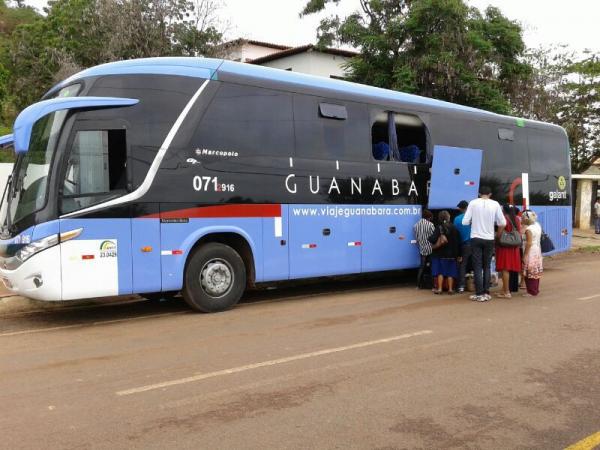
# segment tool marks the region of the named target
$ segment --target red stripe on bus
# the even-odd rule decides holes
[[[164,212],[143,216],[146,218],[175,219],[180,218],[228,218],[241,217],[246,218],[261,217],[281,217],[281,204],[232,204],[230,205],[218,205],[212,206],[196,207]]]
[[[85,260],[89,260],[94,259],[94,255],[82,255],[82,259]]]

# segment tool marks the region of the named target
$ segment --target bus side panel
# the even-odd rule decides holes
[[[140,218],[138,219],[132,219],[132,261],[133,283],[133,293],[139,293],[157,292],[161,291],[161,266],[160,219],[150,218]]]
[[[281,205],[281,217],[263,218],[263,256],[262,260],[263,264],[263,281],[276,281],[289,279],[289,261],[288,216],[288,205]]]
[[[362,237],[363,250],[362,261],[362,271],[367,272],[402,269],[418,267],[420,261],[418,248],[413,233],[413,226],[419,220],[421,213],[421,206],[403,206],[392,206],[394,214],[381,216],[363,216]],[[387,210],[389,205],[384,206]]]
[[[344,212],[355,207],[348,205],[314,204],[312,205],[290,205],[289,235],[290,273],[290,278],[302,278],[346,274],[361,273],[361,216],[353,215],[346,216]]]
[[[572,226],[572,210],[570,206],[531,206],[531,209],[535,211],[538,216],[538,222],[542,227],[543,231],[549,235],[555,247],[554,251],[544,254],[547,256],[566,251],[571,248]]]
[[[131,294],[132,290],[131,224],[131,219],[111,219],[60,219],[60,229],[62,233],[82,228],[82,233],[77,237],[61,244],[62,286],[62,300],[79,299],[107,296]]]
[[[256,277],[255,281],[259,282],[263,280],[262,251],[262,218],[258,217],[250,218],[190,218],[188,223],[161,223],[161,257],[162,291],[174,291],[181,290],[183,286],[185,263],[193,247],[202,237],[213,234],[228,233],[237,234],[247,241],[253,254]]]

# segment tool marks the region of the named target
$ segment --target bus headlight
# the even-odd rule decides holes
[[[17,268],[31,257],[40,252],[56,245],[74,238],[80,235],[83,230],[82,228],[73,230],[59,234],[55,234],[32,242],[23,247],[16,252],[15,256],[7,260],[5,264],[6,269],[13,270]]]
[[[22,248],[16,252],[15,257],[19,260],[21,264],[30,258],[34,255],[59,243],[59,235],[55,234],[42,239],[34,241],[27,245]]]

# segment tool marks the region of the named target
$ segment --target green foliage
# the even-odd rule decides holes
[[[555,123],[565,127],[570,141],[573,172],[585,170],[600,154],[600,60],[598,56],[589,54],[579,58],[571,52],[558,48],[532,50],[525,47],[520,25],[504,16],[498,8],[489,7],[483,12],[469,6],[462,0],[360,0],[360,10],[343,18],[333,16],[322,19],[316,34],[322,47],[343,44],[359,49],[360,54],[347,65],[353,81],[440,99],[502,113]],[[300,15],[319,13],[342,0],[309,0]]]
[[[561,99],[567,100],[561,102],[558,114],[559,123],[566,129],[571,145],[571,160],[573,172],[585,171],[595,159],[600,158],[600,59],[598,55],[586,55],[585,57],[574,62],[566,67],[564,81],[560,86]]]
[[[221,0],[51,0],[45,10],[46,16],[35,15],[31,17],[29,8],[7,8],[0,2],[0,90],[2,107],[1,124],[11,124],[17,112],[40,98],[53,84],[87,67],[116,60],[146,57],[212,55],[223,39],[216,13]],[[5,27],[2,18],[4,13],[16,18]]]
[[[578,55],[562,47],[532,50],[527,53],[527,60],[533,69],[532,76],[528,83],[523,85],[518,95],[511,99],[518,115],[532,119],[555,123],[564,127],[569,137],[572,171],[576,173],[586,170],[596,158],[600,158],[600,60],[598,55],[588,54]]]
[[[531,71],[520,59],[525,49],[520,26],[502,15],[499,9],[490,7],[483,14],[475,8],[469,8],[463,0],[360,0],[361,9],[345,18],[329,17],[322,20],[318,30],[319,45],[345,44],[360,49],[360,55],[352,59],[348,66],[354,81],[450,101],[503,113],[510,113],[510,94]],[[324,10],[328,4],[338,3],[340,0],[310,0],[301,14],[313,14]]]

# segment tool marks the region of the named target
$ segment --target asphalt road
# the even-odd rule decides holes
[[[8,449],[165,448],[299,448],[421,448],[560,449],[600,431],[600,254],[571,254],[547,261],[541,297],[474,303],[465,296],[434,296],[392,279],[330,283],[322,287],[292,288],[255,294],[232,311],[210,315],[192,314],[180,303],[154,304],[144,301],[46,311],[11,313],[0,316],[0,447]]]

